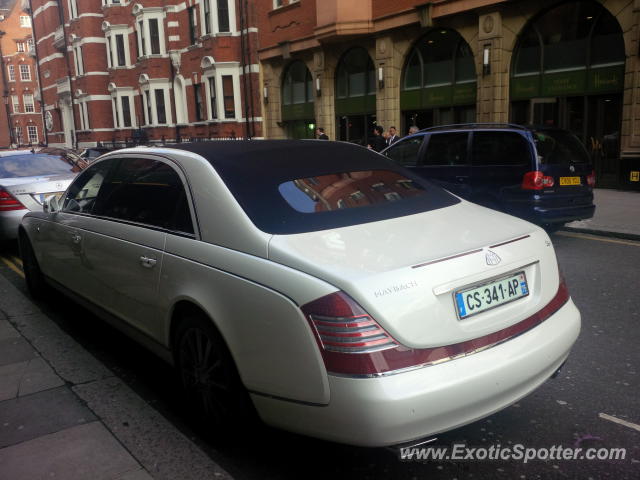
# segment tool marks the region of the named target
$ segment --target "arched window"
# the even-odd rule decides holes
[[[409,53],[404,67],[400,102],[403,113],[405,128],[411,125],[422,127],[440,124],[475,121],[475,109],[477,85],[474,56],[469,44],[456,31],[449,29],[433,29],[417,41]]]
[[[357,47],[350,50],[342,57],[336,71],[336,94],[337,98],[349,98],[375,94],[375,73],[373,63],[365,48]]]
[[[284,76],[282,88],[282,101],[283,105],[290,105],[308,103],[314,103],[313,90],[313,84],[311,74],[303,61],[295,61],[288,67]]]
[[[618,22],[602,5],[594,1],[577,1],[562,4],[545,12],[532,20],[520,35],[515,51],[512,68],[512,98],[530,98],[538,96],[551,96],[588,93],[602,90],[603,84],[595,79],[596,70],[600,68],[608,68],[599,72],[601,80],[604,74],[609,78],[606,82],[611,90],[621,89],[625,58],[625,52],[622,31]]]

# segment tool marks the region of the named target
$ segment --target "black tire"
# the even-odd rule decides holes
[[[542,226],[547,233],[550,234],[554,233],[560,230],[564,225],[564,223],[553,223],[551,224],[546,224]]]
[[[25,233],[20,232],[19,245],[26,285],[29,292],[32,297],[39,300],[43,300],[47,299],[50,293],[50,287],[46,282],[40,268],[31,243]]]
[[[208,319],[202,315],[196,315],[183,318],[175,334],[174,351],[175,363],[180,379],[189,401],[206,420],[209,427],[213,428],[215,432],[221,432],[234,435],[240,433],[241,427],[251,426],[255,419],[255,412],[248,394],[241,381],[233,359],[224,341]]]

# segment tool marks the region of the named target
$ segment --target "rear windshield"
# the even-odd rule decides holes
[[[212,163],[240,205],[255,225],[264,232],[275,234],[294,234],[343,227],[420,213],[453,205],[460,201],[457,197],[400,167],[381,155],[360,147],[337,142],[271,141],[254,141],[241,156],[226,157],[222,155]]]
[[[25,153],[27,154],[22,154],[0,157],[0,178],[11,178],[76,173],[81,170],[80,166],[71,159],[67,159],[59,155]]]
[[[590,163],[589,155],[579,139],[572,134],[568,132],[560,130],[542,130],[533,132],[537,151],[541,164],[552,165],[566,165],[580,163]]]

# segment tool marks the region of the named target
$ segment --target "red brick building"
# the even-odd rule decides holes
[[[49,144],[80,148],[104,144],[140,141],[156,142],[191,139],[262,137],[260,105],[259,71],[256,53],[257,31],[251,2],[246,0],[70,0],[31,0]]]
[[[22,0],[0,0],[0,53],[2,60],[1,84],[3,101],[0,107],[0,148],[7,148],[13,146],[35,145],[43,141],[43,123],[38,94],[38,79],[33,47],[33,38],[28,3]]]

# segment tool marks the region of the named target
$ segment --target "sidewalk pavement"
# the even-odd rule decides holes
[[[226,472],[88,352],[65,333],[7,280],[0,274],[0,479],[29,480],[54,478],[68,480],[147,480],[152,479],[195,480],[232,478]]]
[[[604,189],[594,189],[594,202],[597,207],[593,218],[569,223],[565,225],[564,230],[638,240],[640,240],[640,192],[634,191],[624,191]]]

